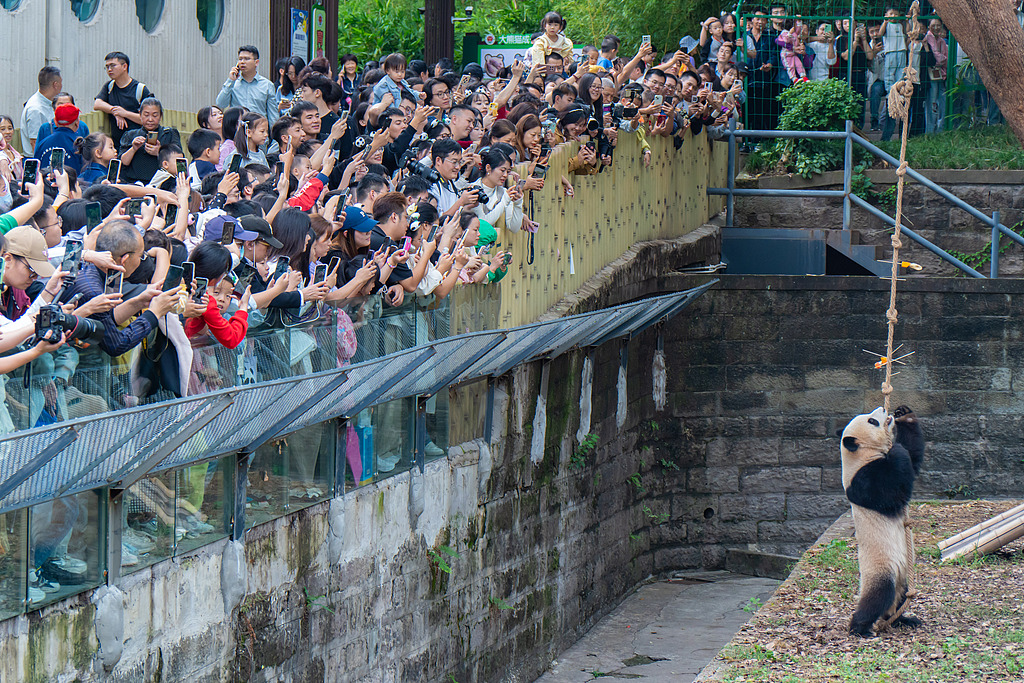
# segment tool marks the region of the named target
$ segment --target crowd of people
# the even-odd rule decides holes
[[[546,14],[529,55],[490,78],[473,62],[457,72],[449,59],[430,65],[395,53],[361,67],[353,55],[342,57],[337,75],[325,59],[282,58],[269,79],[261,74],[258,48],[244,45],[213,102],[197,111],[198,129],[187,136],[165,122],[163,105],[149,87],[132,76],[129,55],[113,51],[105,57],[106,76],[91,106],[106,114],[107,130],[89,131],[57,67],[45,66],[19,120],[21,151],[13,145],[14,119],[0,116],[0,246],[3,254],[2,331],[2,372],[9,372],[70,342],[91,342],[122,368],[138,362],[138,349],[164,340],[187,360],[185,346],[214,343],[233,350],[253,329],[287,325],[328,304],[378,297],[388,309],[415,297],[445,298],[457,286],[498,284],[513,262],[504,234],[544,231],[533,216],[531,195],[551,183],[571,198],[575,176],[597,174],[612,164],[619,135],[637,135],[642,163],[651,164],[650,136],[666,136],[679,146],[686,135],[718,135],[744,99],[735,67],[706,80],[682,48],[658,61],[648,41],[629,60],[618,56],[619,39],[609,35],[599,47],[575,51],[559,13]],[[42,400],[18,423],[33,426],[68,418],[61,401]],[[39,370],[44,376],[65,383],[83,361],[70,351]],[[207,389],[197,353],[189,380],[161,387],[179,396]],[[551,152],[571,142],[580,142],[558,178],[546,174]],[[127,378],[107,408],[136,404],[142,396],[136,381]],[[339,343],[338,364],[352,358]]]
[[[891,139],[897,123],[888,116],[885,100],[890,89],[901,78],[908,63],[915,71],[915,86],[910,109],[910,134],[933,133],[941,130],[946,111],[946,82],[948,59],[948,34],[939,16],[905,17],[906,9],[889,6],[884,9],[885,18],[852,25],[850,19],[832,20],[807,20],[792,15],[784,3],[753,9],[741,47],[736,35],[736,22],[732,15],[708,18],[702,26],[700,42],[706,51],[708,65],[742,63],[749,82],[747,124],[750,129],[771,130],[776,128],[781,111],[778,95],[786,88],[797,83],[835,78],[849,81],[852,89],[864,98],[866,114],[855,124],[881,133],[884,140]]]

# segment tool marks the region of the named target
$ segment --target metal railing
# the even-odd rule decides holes
[[[726,187],[708,187],[708,195],[726,196],[726,227],[734,227],[734,199],[738,196],[800,197],[843,198],[842,230],[850,230],[852,205],[857,206],[891,226],[895,227],[895,219],[852,191],[853,161],[853,144],[857,145],[897,169],[900,161],[853,131],[853,122],[848,120],[844,131],[805,131],[737,130],[732,118],[728,135],[728,163]],[[843,190],[786,189],[778,188],[736,188],[736,138],[763,139],[815,139],[844,141]],[[1003,234],[1024,247],[1024,238],[1000,222],[999,210],[987,215],[908,166],[907,176],[991,228],[991,263],[989,276],[984,275],[901,223],[901,233],[946,262],[973,278],[999,278],[999,238]]]

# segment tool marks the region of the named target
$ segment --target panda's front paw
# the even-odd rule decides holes
[[[863,638],[874,638],[876,635],[873,629],[873,623],[865,623],[854,620],[850,622],[849,630],[849,634]]]
[[[916,415],[912,409],[905,405],[901,405],[894,410],[893,415],[897,422],[913,423],[917,421]]]

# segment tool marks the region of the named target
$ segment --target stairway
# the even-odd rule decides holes
[[[860,244],[860,235],[857,231],[808,228],[722,228],[722,259],[727,265],[727,274],[776,275],[841,275],[886,276],[892,267],[888,261],[879,261],[883,247]]]

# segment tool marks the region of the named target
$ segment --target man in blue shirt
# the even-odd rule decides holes
[[[266,117],[271,127],[280,116],[277,107],[276,88],[270,80],[258,74],[259,52],[255,46],[247,45],[239,48],[237,64],[231,69],[229,75],[216,99],[216,104],[222,111],[230,107],[242,107],[248,111]]]
[[[79,109],[73,104],[61,104],[56,108],[54,118],[56,124],[52,134],[42,139],[38,140],[35,146],[35,158],[39,159],[41,168],[49,165],[51,149],[60,148],[65,150],[64,166],[74,169],[77,175],[82,169],[82,157],[77,154],[74,143],[78,136],[79,118]]]

